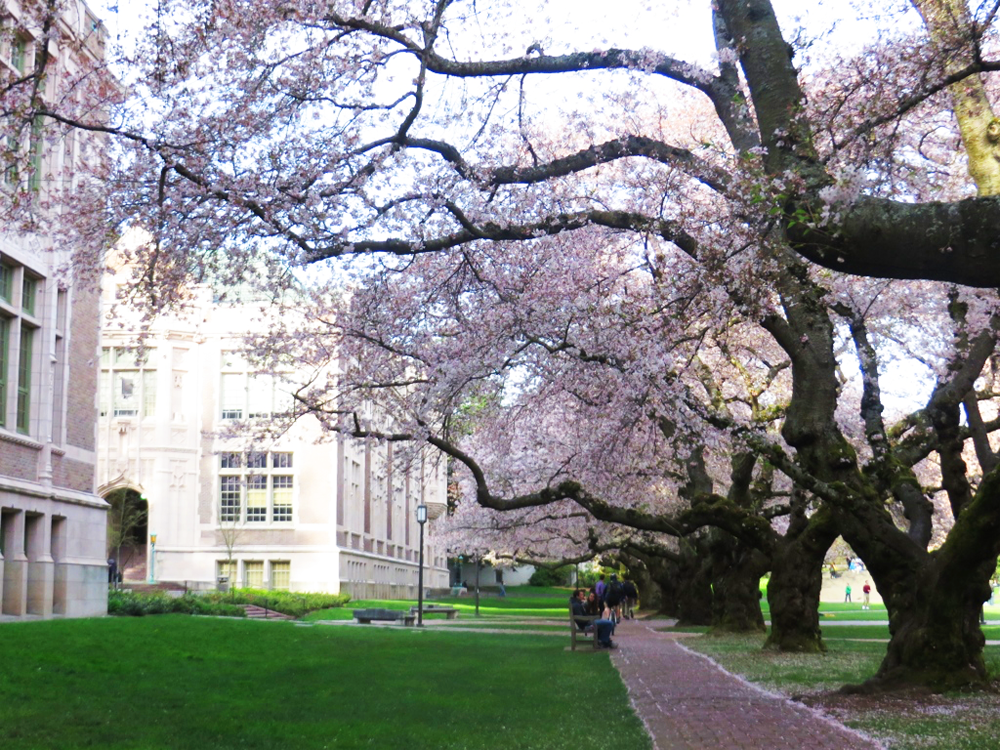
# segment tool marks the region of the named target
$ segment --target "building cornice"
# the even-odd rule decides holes
[[[23,482],[7,476],[0,476],[0,492],[77,505],[104,509],[108,509],[108,504],[97,495],[90,493],[85,493],[58,487],[45,487],[29,482]]]
[[[27,436],[16,434],[0,428],[0,441],[10,443],[37,450],[41,450],[45,445]]]

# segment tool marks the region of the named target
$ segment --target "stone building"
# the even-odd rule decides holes
[[[0,227],[0,598],[2,615],[87,616],[106,613],[108,576],[105,555],[106,505],[94,492],[97,366],[99,293],[57,270],[68,266],[69,252],[43,231],[28,234]],[[35,170],[24,173],[9,165],[0,176],[0,190],[28,190],[42,206],[58,174],[70,173],[81,158],[81,140],[71,131],[56,144],[32,131],[31,143],[19,144],[30,151]],[[49,46],[49,67],[62,71],[74,69],[81,55],[103,57],[104,31],[93,14],[81,3],[70,1],[57,22],[58,33]],[[17,4],[4,0],[0,4],[0,70],[21,76],[41,51]],[[50,85],[42,96],[55,96]],[[45,226],[46,214],[42,211],[40,225]]]
[[[425,502],[433,519],[445,511],[445,465],[429,455],[407,469],[397,465],[388,446],[329,436],[322,439],[318,423],[306,417],[272,443],[219,436],[242,419],[264,424],[272,414],[284,411],[290,398],[278,380],[252,371],[239,353],[253,306],[213,302],[209,290],[197,290],[185,315],[158,319],[138,352],[135,348],[135,327],[127,322],[127,311],[112,312],[114,285],[109,283],[104,299],[107,322],[102,337],[98,464],[99,492],[104,498],[125,497],[149,514],[122,555],[125,579],[173,582],[195,589],[213,588],[222,576],[239,586],[307,591],[346,592],[356,597],[417,597],[419,528],[415,516],[416,505]],[[425,588],[441,588],[449,583],[445,558],[430,545],[432,523],[425,528]]]

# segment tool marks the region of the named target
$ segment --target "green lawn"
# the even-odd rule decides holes
[[[152,617],[0,624],[0,723],[4,750],[93,748],[118,749],[272,748],[276,750],[377,747],[479,749],[502,748],[604,749],[613,735],[618,747],[650,748],[648,737],[629,706],[626,691],[605,653],[567,653],[563,639],[526,636],[424,631],[413,628],[344,628],[165,615]]]
[[[889,637],[888,624],[828,626],[821,622],[822,635],[824,640],[865,639],[877,639],[888,641]]]
[[[769,689],[789,695],[804,696],[804,701],[820,707],[835,718],[878,739],[894,750],[977,750],[1000,747],[1000,696],[988,693],[978,694],[884,696],[876,699],[828,694],[845,684],[861,682],[875,674],[885,652],[885,643],[855,642],[831,638],[830,631],[861,632],[876,626],[846,626],[823,629],[829,651],[821,655],[782,654],[761,650],[762,636],[717,636],[684,640],[684,645],[711,657],[727,669]],[[992,674],[1000,674],[1000,647],[986,647],[986,659]]]
[[[568,603],[572,590],[559,588],[519,587],[508,589],[508,597],[480,597],[479,616],[483,618],[509,617],[524,618],[568,618]],[[352,609],[372,607],[400,610],[407,610],[416,604],[416,600],[358,600],[349,602],[342,608],[320,610],[307,614],[304,619],[311,621],[322,620],[353,620]],[[476,616],[475,598],[471,596],[435,598],[427,603],[454,607],[459,610],[460,620]],[[445,618],[439,614],[428,614],[425,619]]]
[[[448,629],[484,629],[510,631],[514,632],[519,631],[548,632],[560,634],[564,634],[569,637],[568,623],[557,625],[542,621],[534,623],[514,622],[497,619],[493,620],[472,619],[448,623]]]
[[[821,602],[819,609],[821,624],[825,621],[847,620],[856,621],[886,621],[888,616],[885,606],[880,604],[872,604],[870,610],[863,610],[860,603],[837,603]],[[770,612],[766,599],[762,603],[763,616],[766,620],[770,618]],[[1000,616],[1000,609],[997,614]]]

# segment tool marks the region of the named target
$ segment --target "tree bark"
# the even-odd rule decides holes
[[[744,633],[764,632],[765,626],[761,609],[759,583],[761,577],[768,569],[768,560],[763,554],[741,543],[735,538],[724,532],[714,530],[709,533],[712,538],[709,547],[709,551],[713,573],[712,578],[712,627],[714,631]]]
[[[889,610],[890,643],[877,675],[863,685],[848,689],[872,691],[919,685],[939,690],[984,686],[989,681],[983,657],[984,637],[978,624],[981,607],[990,594],[989,580],[1000,552],[1000,471],[995,470],[984,477],[971,503],[960,513],[945,543],[932,553],[918,548],[908,537],[870,507],[860,507],[840,521],[845,538],[864,560]]]
[[[667,605],[674,609],[674,585],[672,580],[667,579],[668,588],[666,592],[660,581],[651,573],[649,564],[635,556],[623,551],[620,555],[622,561],[628,569],[628,576],[636,586],[639,593],[639,600],[642,610],[646,612],[664,612]]]
[[[988,676],[983,656],[985,642],[979,619],[982,605],[990,593],[989,580],[996,564],[988,561],[973,570],[958,571],[941,565],[934,559],[921,568],[914,577],[913,590],[896,592],[891,598],[893,610],[890,619],[890,643],[877,675],[860,689],[888,689],[898,686],[925,685],[937,690],[946,690],[987,684]]]
[[[676,615],[679,625],[710,626],[712,622],[713,601],[712,584],[712,567],[703,546],[704,542],[701,538],[694,540],[682,540],[682,552],[681,561],[678,566],[677,583]]]
[[[779,546],[774,556],[768,590],[771,626],[764,648],[789,652],[815,653],[827,651],[822,638],[818,613],[822,580],[822,570],[825,554],[838,535],[832,513],[823,507],[806,520],[803,512],[798,520],[794,518],[784,543]]]

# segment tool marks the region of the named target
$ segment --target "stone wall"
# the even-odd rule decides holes
[[[97,361],[99,349],[99,296],[96,290],[74,288],[72,298],[71,333],[67,356],[68,364],[66,431],[68,445],[92,451],[96,449],[96,399],[99,367]]]

